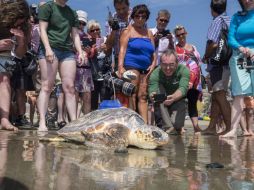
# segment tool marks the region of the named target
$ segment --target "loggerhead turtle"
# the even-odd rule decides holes
[[[57,132],[59,135],[65,139],[78,142],[85,143],[85,145],[95,147],[103,147],[113,148],[117,151],[126,150],[126,147],[130,145],[145,149],[154,149],[160,146],[167,144],[169,140],[168,134],[162,130],[155,126],[147,125],[144,121],[141,116],[132,110],[127,108],[112,108],[108,109],[104,109],[98,110],[91,112],[76,120],[71,122]]]

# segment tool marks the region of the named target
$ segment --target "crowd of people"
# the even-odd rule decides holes
[[[242,9],[231,18],[226,14],[227,0],[211,0],[210,8],[213,19],[208,31],[205,55],[201,58],[196,46],[187,42],[188,29],[181,25],[177,25],[171,32],[167,27],[171,17],[170,11],[163,9],[158,11],[154,28],[150,28],[146,25],[150,15],[150,9],[144,4],[139,4],[131,8],[129,0],[112,0],[116,13],[109,12],[108,20],[105,26],[106,33],[104,37],[101,33],[101,24],[97,21],[92,19],[88,20],[88,13],[84,10],[75,11],[66,4],[67,0],[58,0],[42,2],[38,5],[33,4],[29,6],[26,0],[0,1],[0,90],[3,97],[0,99],[1,129],[17,131],[20,126],[37,126],[40,132],[63,127],[69,122],[100,107],[100,102],[113,99],[117,96],[123,105],[138,112],[146,123],[153,123],[167,132],[184,133],[184,124],[187,110],[193,126],[194,133],[216,134],[222,137],[235,137],[239,124],[244,135],[254,135],[251,128],[252,122],[252,117],[254,86],[254,79],[253,70],[239,67],[238,63],[239,57],[254,62],[254,32],[251,25],[254,20],[254,0],[238,0]],[[201,70],[201,64],[207,64],[207,70],[209,74],[206,78],[211,86],[211,101],[210,122],[208,128],[204,130],[199,127],[197,102],[202,99]],[[228,41],[233,51],[230,61],[217,65],[213,64],[212,57],[219,44],[221,29],[229,29]],[[25,117],[26,109],[25,103],[27,99],[30,106],[30,121]],[[37,110],[38,122],[34,122],[34,114]],[[233,98],[232,103],[227,100],[230,93]],[[35,64],[35,69],[29,73],[31,65]],[[110,76],[111,82],[107,82],[105,76]],[[113,78],[118,78],[118,82],[114,82]],[[231,88],[229,92],[229,80]]]

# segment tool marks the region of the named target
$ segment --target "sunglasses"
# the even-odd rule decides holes
[[[183,33],[175,35],[178,37],[185,36],[186,34],[187,33]]]
[[[140,19],[140,18],[145,20],[147,17],[146,15],[135,15],[134,18],[139,19]]]
[[[79,26],[80,25],[86,26],[86,23],[84,22],[79,22]]]
[[[170,20],[164,19],[159,19],[160,22],[168,23],[169,21]]]
[[[90,30],[90,32],[99,32],[101,30],[99,29],[94,29]]]

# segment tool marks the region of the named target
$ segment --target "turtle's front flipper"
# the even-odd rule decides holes
[[[44,142],[66,142],[69,140],[62,138],[64,137],[41,137],[40,136],[39,141]]]

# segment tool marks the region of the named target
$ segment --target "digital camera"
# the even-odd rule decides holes
[[[120,91],[127,96],[131,96],[135,91],[136,89],[135,85],[132,84],[132,83],[124,81],[124,80],[114,77],[113,77],[109,74],[105,75],[104,74],[104,78],[103,76],[105,82],[108,87],[112,88],[114,87],[115,89]]]
[[[250,57],[245,57],[241,52],[240,55],[237,61],[237,65],[239,66],[239,69],[245,69],[250,70],[254,69],[254,64],[251,59]]]

